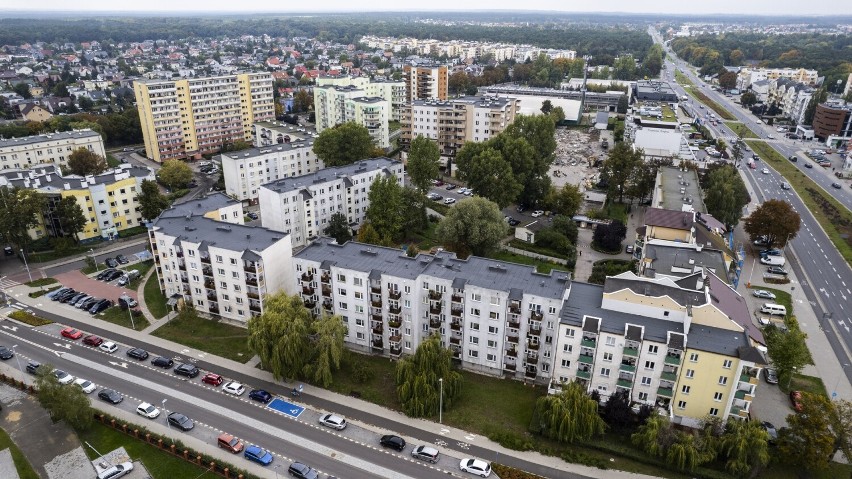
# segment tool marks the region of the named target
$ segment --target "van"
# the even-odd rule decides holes
[[[127,272],[119,278],[118,283],[119,285],[123,286],[128,284],[135,279],[137,279],[140,275],[139,271],[134,269]]]
[[[773,303],[764,303],[761,307],[760,312],[766,314],[775,315],[786,316],[787,311],[785,306]]]
[[[760,257],[760,262],[761,264],[773,266],[785,266],[786,262],[785,258],[781,256],[765,255]]]
[[[790,188],[790,184],[786,182],[782,182],[781,184],[781,188],[785,190],[789,190]]]

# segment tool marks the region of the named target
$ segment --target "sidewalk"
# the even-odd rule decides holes
[[[320,399],[353,408],[375,416],[386,418],[395,422],[413,427],[421,431],[418,439],[428,444],[433,441],[423,439],[434,436],[442,439],[448,444],[442,447],[461,457],[468,455],[466,447],[471,444],[494,451],[497,457],[506,456],[538,464],[558,470],[583,475],[591,478],[602,477],[599,469],[566,462],[557,457],[546,456],[535,452],[524,452],[507,449],[483,437],[461,430],[421,419],[414,419],[392,410],[381,407],[372,403],[305,384],[305,394]],[[202,351],[190,349],[183,345],[150,335],[144,331],[136,334],[145,334],[147,343],[178,353],[185,357],[197,357],[203,353],[206,361],[213,362],[221,367],[264,381],[284,385],[284,382],[276,382],[271,373],[256,368],[251,360],[246,364],[223,358],[216,357]],[[11,289],[19,301],[45,311],[64,316],[73,315],[76,320],[90,324],[96,324],[99,328],[123,335],[131,334],[130,330],[105,321],[93,320],[89,315],[72,311],[49,300],[45,302],[40,298],[29,298],[27,294],[31,289],[23,284]],[[653,477],[621,471],[609,470],[605,473],[607,478],[622,479],[649,478]],[[375,425],[358,422],[360,426],[378,433],[387,434],[386,430]],[[165,324],[165,319],[156,321],[156,325]],[[284,387],[290,389],[292,384]]]

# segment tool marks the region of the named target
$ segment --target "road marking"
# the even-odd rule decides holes
[[[12,326],[2,325],[2,328],[5,329],[9,330],[13,332],[17,331],[18,327],[16,326]]]
[[[127,369],[127,363],[125,362],[118,363],[118,362],[109,361],[109,364],[112,364],[113,366],[120,367],[126,369]]]
[[[71,347],[70,344],[57,343],[53,343],[55,346],[63,348],[70,350]]]

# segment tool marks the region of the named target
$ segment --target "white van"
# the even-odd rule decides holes
[[[786,262],[785,258],[781,256],[764,255],[760,259],[761,264],[773,266],[785,266]]]
[[[775,315],[786,316],[786,310],[785,306],[773,303],[764,303],[761,308],[759,312],[766,314]]]
[[[788,190],[791,188],[789,183],[785,182],[782,182],[781,185],[780,185],[783,190]]]

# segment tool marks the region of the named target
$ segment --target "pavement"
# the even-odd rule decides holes
[[[0,477],[7,479],[20,479],[15,466],[11,453],[10,449],[5,449],[0,452]]]

